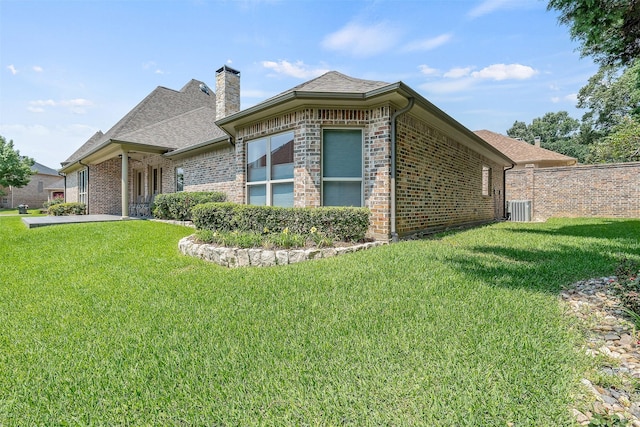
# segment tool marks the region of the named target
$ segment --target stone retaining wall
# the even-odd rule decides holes
[[[314,259],[326,258],[367,249],[385,244],[385,242],[374,241],[345,247],[317,248],[309,249],[269,250],[258,248],[245,249],[221,247],[209,244],[194,243],[194,236],[187,236],[179,241],[179,249],[183,254],[200,258],[230,268],[251,266],[260,267],[291,264]]]

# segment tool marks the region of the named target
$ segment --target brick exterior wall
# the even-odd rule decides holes
[[[31,177],[29,182],[26,186],[19,188],[12,187],[11,190],[0,186],[0,193],[6,194],[0,198],[0,207],[5,208],[14,208],[21,204],[27,204],[31,208],[42,208],[44,203],[48,201],[49,192],[45,189],[52,186],[60,181],[62,177],[55,175],[36,174]],[[13,197],[13,206],[11,206],[11,201]]]
[[[502,167],[496,164],[409,114],[399,116],[397,128],[397,230],[400,236],[462,224],[492,221],[504,217]],[[490,196],[482,196],[482,166],[491,167]]]
[[[590,165],[567,167],[543,168],[528,167],[523,170],[507,171],[507,200],[532,200],[532,220],[537,221],[544,221],[552,217],[602,217],[625,218],[640,218],[640,162]]]
[[[88,192],[88,214],[102,214],[121,215],[121,159],[115,158],[96,165],[89,166]]]
[[[236,147],[226,144],[224,146],[205,153],[181,160],[175,161],[172,173],[175,173],[175,167],[182,167],[184,171],[184,191],[219,191],[225,193],[229,201],[242,202],[243,198],[241,187],[243,186],[236,181]],[[174,187],[171,191],[175,191]]]

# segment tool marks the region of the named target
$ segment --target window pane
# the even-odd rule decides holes
[[[176,191],[179,192],[183,191],[184,187],[184,172],[183,168],[176,168]]]
[[[266,155],[267,139],[262,139],[260,140],[254,141],[247,144],[247,181],[251,182],[254,181],[264,181],[267,179],[266,174],[267,159]]]
[[[325,181],[323,187],[323,206],[361,206],[362,201],[361,192],[361,188],[362,186],[360,181]]]
[[[266,205],[266,185],[253,185],[248,187],[248,194],[249,192],[248,204],[255,205]]]
[[[271,138],[271,162],[272,166],[271,175],[272,180],[293,178],[293,157],[294,135],[292,131],[284,134],[275,136]]]
[[[272,206],[293,207],[294,203],[293,192],[293,183],[278,183],[276,184],[272,184]]]
[[[362,177],[362,135],[361,130],[325,130],[323,136],[323,177]]]

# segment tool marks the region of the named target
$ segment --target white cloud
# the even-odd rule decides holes
[[[475,82],[473,78],[468,77],[464,78],[450,80],[446,80],[435,82],[425,83],[419,87],[431,93],[442,94],[449,93],[453,93],[462,91],[467,90],[472,87]]]
[[[445,44],[451,40],[453,36],[451,33],[446,33],[435,37],[427,39],[415,41],[407,45],[403,50],[404,52],[425,51],[432,50]]]
[[[477,18],[490,13],[501,8],[506,5],[507,5],[514,0],[484,0],[477,6],[468,12],[467,15],[470,18]]]
[[[571,93],[573,94],[569,94],[562,97],[556,96],[552,97],[551,100],[553,103],[568,102],[574,104],[576,104],[578,100],[577,97],[577,93]]]
[[[42,67],[38,66],[34,66],[32,67],[33,71],[38,72],[39,72],[39,73],[44,71]]]
[[[289,76],[301,79],[307,79],[317,77],[329,71],[329,70],[321,68],[313,68],[305,64],[301,61],[296,61],[295,63],[291,63],[285,60],[282,60],[277,62],[273,61],[264,61],[260,64],[265,68],[273,70],[276,74]]]
[[[14,65],[12,64],[5,67],[13,74],[11,75],[15,75],[19,72],[18,71]]]
[[[340,52],[358,57],[367,57],[376,55],[387,51],[396,45],[402,32],[397,28],[387,23],[383,22],[367,26],[353,22],[348,24],[341,29],[326,36],[322,42],[322,47],[326,49]]]
[[[473,71],[474,67],[456,67],[449,70],[442,75],[444,79],[436,82],[432,81],[419,86],[423,89],[433,93],[450,93],[468,90],[484,81],[491,80],[495,81],[512,80],[523,80],[531,78],[539,72],[528,66],[517,64],[494,64],[477,71]],[[427,70],[432,70],[428,66]]]
[[[443,76],[446,78],[450,78],[455,79],[467,76],[470,74],[473,67],[455,67],[446,72]]]
[[[421,72],[423,74],[427,76],[435,76],[439,74],[439,70],[436,69],[428,66],[429,65],[424,64],[423,65],[419,65],[418,68]]]
[[[86,113],[85,107],[93,106],[93,102],[89,100],[81,98],[74,99],[55,101],[51,99],[45,100],[37,100],[29,102],[30,106],[26,109],[31,112],[37,113],[41,113],[45,111],[44,107],[59,107],[68,108],[74,113],[78,114],[82,114]]]
[[[517,80],[523,80],[531,78],[539,72],[531,67],[518,64],[494,64],[472,73],[473,78],[496,80],[497,81],[514,79]]]

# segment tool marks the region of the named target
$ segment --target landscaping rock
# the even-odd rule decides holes
[[[616,376],[622,384],[630,384],[632,388],[631,378],[640,378],[640,353],[638,353],[634,324],[624,313],[620,301],[609,286],[614,278],[603,277],[598,279],[594,279],[578,282],[562,292],[560,297],[570,306],[570,312],[579,319],[587,331],[586,353],[592,356],[603,356],[612,359],[611,366],[601,367],[601,375]],[[593,414],[620,415],[632,425],[640,427],[640,399],[635,391],[631,393],[611,387],[606,388],[595,385],[586,378],[581,381],[595,400],[591,409]],[[574,418],[579,424],[587,425],[593,417],[584,418],[586,411],[573,410]]]

